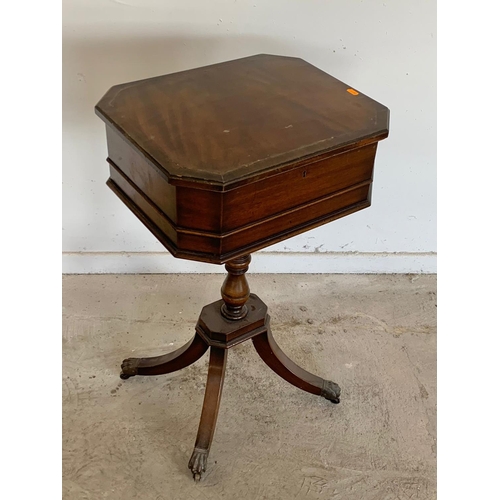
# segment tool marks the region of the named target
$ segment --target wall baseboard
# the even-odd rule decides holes
[[[250,269],[251,273],[289,273],[293,274],[312,273],[337,274],[435,274],[437,270],[437,254],[433,252],[421,253],[364,253],[360,252],[332,253],[258,252],[252,255],[252,263]],[[166,274],[189,273],[225,273],[224,266],[203,263],[192,261],[176,259],[166,252],[63,252],[62,261],[63,274]]]

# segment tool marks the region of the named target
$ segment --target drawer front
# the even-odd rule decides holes
[[[304,204],[344,189],[372,179],[373,168],[377,144],[375,143],[319,161],[311,163],[227,192],[224,196],[222,220],[222,232],[226,232]]]
[[[222,238],[222,246],[221,251],[223,255],[249,247],[257,246],[261,248],[306,231],[366,207],[370,205],[371,183],[367,183],[361,186],[323,199],[293,211],[270,218],[259,223],[253,224],[244,229],[230,233]]]

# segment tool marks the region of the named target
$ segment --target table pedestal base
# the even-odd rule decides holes
[[[194,449],[189,464],[195,480],[199,480],[206,469],[208,456],[216,425],[225,373],[227,354],[229,348],[251,338],[254,346],[261,358],[274,372],[293,385],[305,391],[325,398],[339,404],[340,388],[336,383],[321,378],[308,372],[297,365],[285,355],[273,338],[270,327],[270,321],[265,304],[255,294],[250,294],[246,303],[247,313],[244,318],[236,320],[228,319],[221,314],[221,309],[225,303],[222,299],[203,308],[196,326],[196,333],[192,340],[174,352],[161,356],[146,358],[130,358],[123,361],[120,377],[124,379],[137,375],[159,375],[173,372],[186,367],[198,360],[210,346],[210,355],[207,382],[199,428]]]

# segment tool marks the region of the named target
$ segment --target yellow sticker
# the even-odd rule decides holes
[[[346,90],[348,91],[347,92],[353,95],[357,95],[360,93],[351,88],[350,88]]]

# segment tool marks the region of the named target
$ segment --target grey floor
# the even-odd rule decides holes
[[[176,275],[64,276],[63,283],[63,488],[65,500],[94,499],[192,500],[211,499],[326,499],[345,500],[435,499],[436,483],[436,276],[276,275],[248,275],[252,290],[269,305],[274,336],[284,351],[301,366],[318,375],[335,381],[342,386],[342,402],[338,405],[299,390],[277,377],[260,359],[249,341],[230,350],[219,418],[205,479],[195,484],[187,467],[195,438],[202,404],[208,356],[180,372],[157,377],[136,377],[122,382],[118,376],[121,359],[130,355],[150,356],[176,349],[191,338],[201,306],[218,299],[222,275]]]

